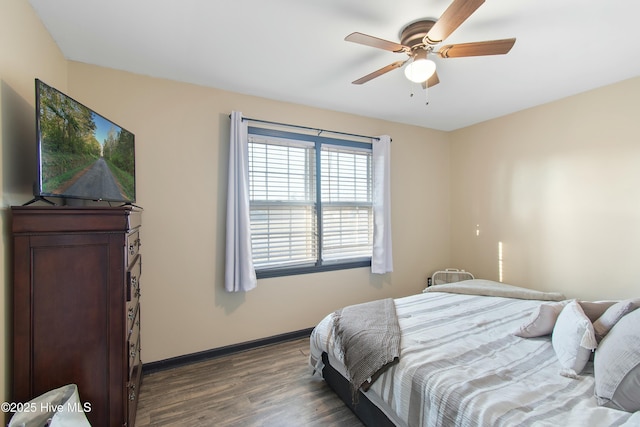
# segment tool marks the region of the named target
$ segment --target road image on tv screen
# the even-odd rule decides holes
[[[39,110],[41,194],[64,197],[101,200],[131,202],[135,201],[135,170],[134,135],[67,96],[39,81]]]

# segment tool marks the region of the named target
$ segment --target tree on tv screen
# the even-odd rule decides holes
[[[96,127],[92,117],[91,111],[69,98],[50,88],[41,87],[41,118],[40,122],[43,146],[48,152],[55,152],[84,155],[99,157],[101,149],[99,143],[94,136]]]
[[[133,134],[126,131],[121,131],[117,132],[115,129],[111,129],[104,143],[103,150],[103,157],[114,165],[132,175],[134,172],[134,149]]]

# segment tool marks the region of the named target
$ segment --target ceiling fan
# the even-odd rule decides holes
[[[365,34],[357,32],[348,35],[344,40],[398,53],[406,53],[410,58],[395,62],[358,79],[351,83],[356,84],[363,84],[390,71],[401,67],[406,63],[411,61],[405,69],[405,74],[408,79],[418,83],[422,83],[423,87],[430,87],[439,83],[435,62],[427,59],[427,55],[434,54],[442,58],[449,58],[507,54],[515,43],[515,38],[466,43],[445,45],[435,52],[436,46],[442,42],[483,4],[485,0],[454,0],[438,20],[429,19],[419,20],[408,25],[402,30],[399,43],[389,41]]]

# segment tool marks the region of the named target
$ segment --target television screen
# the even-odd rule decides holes
[[[56,197],[131,203],[135,202],[135,135],[54,88],[36,78],[36,123],[38,163],[38,179],[34,192],[36,197]]]

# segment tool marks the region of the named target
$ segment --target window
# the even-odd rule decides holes
[[[254,264],[258,277],[267,277],[370,265],[373,239],[372,172],[372,153],[370,144],[345,140],[249,127],[249,180],[251,233]]]

